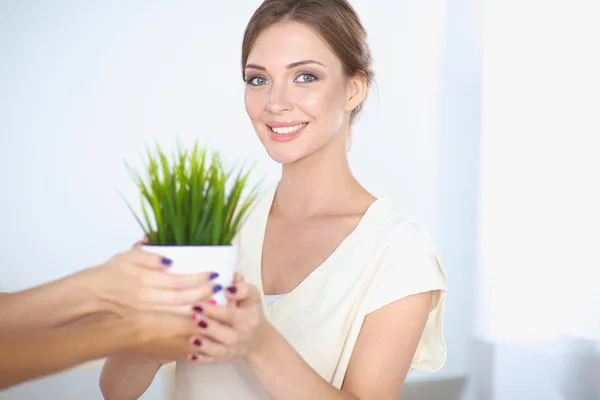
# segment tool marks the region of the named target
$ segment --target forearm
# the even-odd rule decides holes
[[[32,288],[15,293],[3,293],[0,297],[0,331],[7,330],[13,330],[17,331],[42,329],[59,327],[82,318],[104,311],[90,288],[89,279],[90,270],[85,270],[75,274]]]
[[[100,388],[103,395],[106,400],[133,400],[137,399],[147,390],[161,366],[161,363],[151,357],[140,355],[121,355],[108,358],[104,365],[100,379]]]
[[[357,398],[336,388],[321,377],[308,365],[290,344],[272,327],[269,333],[269,337],[263,348],[249,355],[245,361],[266,391],[273,400],[302,400],[312,398],[339,400],[357,400]]]
[[[60,328],[52,330],[24,333],[13,331],[0,332],[0,390],[30,379],[38,378],[65,370],[83,362],[126,351],[135,344],[134,340],[136,336],[134,323],[128,319],[100,322],[82,326]]]

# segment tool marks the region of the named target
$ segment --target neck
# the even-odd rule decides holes
[[[292,163],[283,165],[281,179],[278,185],[272,212],[278,214],[294,218],[306,218],[317,215],[335,213],[341,201],[348,200],[354,194],[364,190],[353,175],[348,161],[345,140],[341,143],[336,143],[337,138],[318,151],[305,158]]]

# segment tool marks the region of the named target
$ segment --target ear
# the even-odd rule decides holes
[[[367,81],[366,77],[363,73],[359,73],[353,77],[348,80],[347,89],[347,98],[346,111],[351,112],[357,107],[365,100],[367,93]]]

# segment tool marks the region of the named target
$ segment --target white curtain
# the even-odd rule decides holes
[[[600,334],[600,292],[598,285],[600,274],[600,46],[600,4],[596,1],[547,2],[524,0],[487,0],[484,27],[482,160],[479,225],[476,338],[491,349],[488,376],[480,375],[473,383],[477,397],[499,400],[538,399],[543,400],[600,399],[600,363],[598,353]]]

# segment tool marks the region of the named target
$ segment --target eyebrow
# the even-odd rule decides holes
[[[326,66],[324,64],[318,61],[314,60],[301,60],[303,61],[298,61],[290,64],[285,67],[288,69],[292,69],[296,67],[305,65],[310,64],[317,64],[322,66]],[[257,70],[266,71],[266,68],[262,66],[255,64],[247,64],[245,68],[246,69],[252,68]]]

